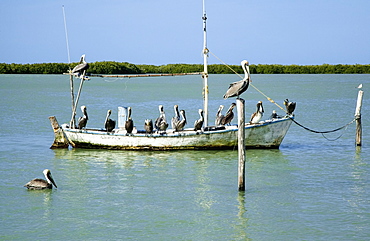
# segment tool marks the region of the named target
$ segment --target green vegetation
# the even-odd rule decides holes
[[[87,73],[96,74],[133,74],[156,73],[182,73],[203,72],[203,65],[199,64],[171,64],[158,66],[152,65],[136,65],[125,62],[103,61],[105,62],[99,62],[89,63],[90,67]],[[341,65],[343,64],[333,65],[326,64],[320,65],[279,65],[275,64],[271,65],[260,64],[258,65],[251,65],[250,68],[251,74],[370,74],[370,65],[362,65],[358,64],[352,65]],[[0,74],[60,74],[68,72],[69,69],[74,67],[78,63],[65,64],[67,63],[47,63],[25,64],[13,64],[0,63]],[[208,65],[208,72],[211,74],[231,74],[234,72],[227,66],[218,64]],[[231,65],[230,67],[239,73],[243,73],[241,66],[237,65]]]

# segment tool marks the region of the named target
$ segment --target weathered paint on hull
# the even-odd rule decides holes
[[[216,130],[200,132],[196,132],[190,129],[183,131],[174,133],[170,131],[164,134],[159,134],[155,133],[150,135],[140,133],[128,135],[122,132],[108,133],[104,131],[87,129],[88,130],[82,130],[63,128],[65,135],[73,147],[80,148],[138,150],[164,150],[193,149],[232,149],[237,147],[237,126],[227,126],[222,130]],[[265,122],[255,125],[247,125],[245,129],[246,142],[246,147],[251,148],[278,148],[283,140],[292,122],[289,118],[277,119],[279,120]]]

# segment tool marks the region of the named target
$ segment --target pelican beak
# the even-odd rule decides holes
[[[55,182],[50,173],[48,173],[48,177],[49,179],[55,187],[56,188],[57,188],[57,184],[56,186]]]

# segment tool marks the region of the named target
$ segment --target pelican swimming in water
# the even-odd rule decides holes
[[[125,128],[128,134],[131,134],[133,129],[134,125],[133,121],[131,117],[131,107],[128,107],[128,119],[125,123]]]
[[[83,114],[83,116],[81,117],[79,117],[78,122],[78,129],[82,129],[85,128],[88,120],[87,110],[86,106],[81,106],[81,110]]]
[[[225,99],[230,98],[228,97],[233,97],[237,96],[238,99],[240,95],[248,89],[249,83],[251,81],[250,79],[249,62],[245,60],[244,59],[241,63],[242,68],[243,68],[245,76],[242,80],[235,82],[231,83],[227,91],[223,97]]]
[[[160,115],[156,120],[155,123],[155,127],[157,130],[158,131],[166,131],[167,127],[168,127],[168,123],[167,123],[164,110],[163,105],[159,105],[159,109]]]
[[[144,124],[144,128],[147,134],[152,134],[153,130],[153,123],[151,119],[146,119]]]
[[[24,187],[26,187],[31,190],[51,189],[52,189],[53,185],[57,188],[57,186],[51,175],[51,173],[49,169],[45,169],[43,172],[44,176],[45,176],[46,180],[42,179],[34,179],[24,185]]]
[[[89,68],[89,64],[85,61],[85,55],[84,53],[81,57],[79,64],[77,65],[73,68],[72,73],[78,77],[85,71]]]
[[[106,118],[105,122],[105,125],[104,125],[107,132],[111,132],[115,127],[116,123],[116,121],[109,118],[110,116],[112,111],[110,110],[109,111],[108,109]]]
[[[201,130],[202,127],[204,122],[203,110],[201,109],[200,108],[198,112],[200,117],[199,119],[195,121],[194,126],[194,131]]]
[[[216,115],[215,124],[217,126],[221,125],[221,122],[224,117],[225,116],[221,114],[223,113],[221,113],[224,107],[223,105],[220,105]]]
[[[251,116],[250,123],[253,124],[259,123],[263,115],[264,111],[263,104],[262,106],[262,101],[260,101],[257,103],[257,107],[256,112],[254,112]]]
[[[184,128],[187,123],[186,117],[185,114],[185,110],[180,110],[180,114],[182,118],[176,125],[175,127],[175,131],[179,131],[184,129]]]
[[[178,108],[178,105],[174,105],[174,109],[175,115],[176,116],[172,117],[171,122],[172,129],[176,129],[175,128],[177,124],[180,120],[180,116]]]
[[[296,102],[291,102],[287,99],[285,99],[284,102],[284,104],[286,108],[287,114],[289,115],[293,114],[294,111],[296,107]]]
[[[227,111],[224,117],[221,121],[221,125],[225,125],[230,124],[232,120],[234,117],[233,109],[235,108],[236,104],[234,103],[233,102]]]

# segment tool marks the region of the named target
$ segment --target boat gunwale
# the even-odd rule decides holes
[[[181,131],[171,132],[172,129],[168,129],[167,132],[161,133],[160,132],[146,133],[142,130],[138,130],[141,132],[135,133],[127,133],[123,131],[122,132],[118,129],[112,132],[108,132],[104,129],[96,129],[92,128],[84,129],[74,129],[64,126],[62,126],[63,131],[74,133],[88,134],[95,135],[109,135],[116,136],[137,137],[141,137],[164,138],[171,138],[189,136],[207,135],[225,133],[238,131],[238,128],[236,124],[228,126],[224,126],[224,129],[220,129],[200,131],[196,131],[192,128],[187,128]],[[252,124],[247,123],[245,126],[245,129],[256,128],[278,123],[281,122],[288,121],[294,119],[294,116],[287,116],[282,118],[270,120],[261,121],[260,123]]]

